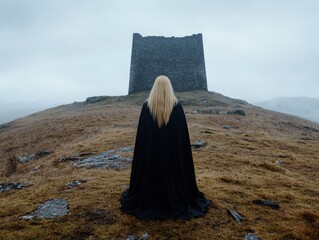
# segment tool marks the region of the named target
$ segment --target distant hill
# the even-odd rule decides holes
[[[319,122],[319,98],[301,97],[279,97],[281,98],[276,98],[268,101],[264,101],[255,103],[255,105],[271,110],[275,111],[289,114],[304,118],[312,121]]]
[[[30,114],[40,111],[56,106],[60,105],[62,104],[53,103],[33,102],[29,102],[25,103],[18,103],[0,104],[0,124],[8,123],[9,122],[14,120],[18,118],[24,117]]]

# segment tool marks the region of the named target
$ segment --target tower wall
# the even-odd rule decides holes
[[[203,47],[202,34],[198,34],[184,37],[163,37],[151,36],[143,37],[137,33],[133,33],[133,39],[131,61],[129,87],[129,94],[150,90],[157,76],[161,75],[165,75],[171,80],[174,90],[174,91],[178,91],[207,90],[207,85]]]

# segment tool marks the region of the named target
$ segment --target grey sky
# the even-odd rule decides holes
[[[319,47],[319,0],[230,0],[226,1],[208,0],[188,0],[178,1],[160,0],[156,1],[104,0],[0,0],[0,103],[39,101],[52,102],[63,102],[84,101],[86,97],[97,95],[125,95],[128,91],[132,33],[137,32],[145,36],[153,35],[162,36],[184,36],[203,32],[204,49],[209,90],[218,92],[230,97],[243,99],[251,102],[286,96],[301,96],[318,97],[319,87],[318,73]]]

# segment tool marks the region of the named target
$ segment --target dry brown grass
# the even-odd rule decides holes
[[[5,128],[0,126],[0,166],[3,172],[8,155],[18,156],[36,152],[45,149],[55,150],[53,154],[23,165],[20,170],[10,176],[0,178],[0,182],[17,181],[33,184],[29,189],[0,193],[0,239],[124,239],[129,234],[140,236],[145,232],[149,233],[151,239],[241,239],[249,232],[253,232],[263,239],[319,239],[319,191],[318,187],[319,165],[319,126],[304,120],[268,111],[213,94],[200,93],[186,94],[178,94],[184,103],[192,142],[201,139],[209,142],[206,146],[193,152],[198,186],[214,204],[206,216],[188,221],[177,220],[163,221],[141,221],[120,212],[119,195],[128,187],[129,181],[130,169],[123,171],[74,168],[69,164],[58,161],[63,157],[82,152],[102,152],[111,149],[134,145],[136,129],[141,103],[145,97],[134,96],[118,98],[116,102],[112,97],[95,104],[77,103],[49,110],[12,122]],[[67,216],[52,220],[39,219],[34,221],[19,220],[20,216],[35,209],[38,205],[51,198],[67,198],[70,204],[70,212]],[[252,200],[263,198],[280,202],[281,208],[277,210],[252,204]],[[221,111],[221,115],[191,114],[196,108],[217,108]],[[70,191],[65,184],[72,180],[90,178],[92,180]],[[246,218],[239,224],[226,214],[229,208],[238,211]],[[229,110],[238,106],[244,109],[247,113],[246,117],[225,114]],[[209,99],[208,103],[200,103],[204,99]],[[95,214],[98,210],[103,211],[102,215]],[[231,129],[223,129],[225,125],[231,126]],[[273,164],[279,160],[281,165]]]
[[[5,164],[5,166],[4,171],[2,175],[6,177],[10,177],[12,175],[17,172],[18,161],[17,157],[9,155],[9,156],[6,161]]]

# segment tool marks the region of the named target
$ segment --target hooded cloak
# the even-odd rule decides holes
[[[196,182],[195,173],[189,136],[187,124],[184,112],[182,107],[178,102],[173,108],[168,123],[160,128],[152,116],[148,107],[147,102],[145,102],[142,108],[138,125],[133,159],[132,164],[129,188],[122,193],[120,200],[122,205],[121,209],[124,213],[131,214],[140,219],[150,220],[179,219],[188,219],[205,215],[211,202],[210,200],[206,199],[203,193],[199,191]]]

